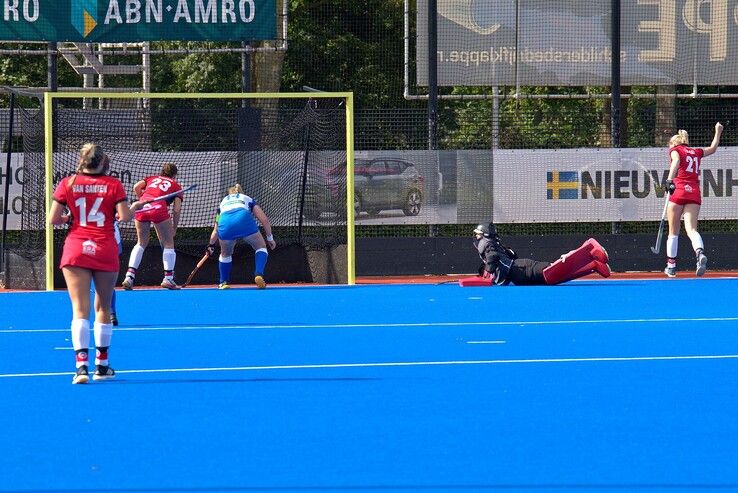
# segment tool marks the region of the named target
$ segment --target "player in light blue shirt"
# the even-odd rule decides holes
[[[270,221],[264,212],[254,199],[244,194],[240,185],[236,184],[228,189],[228,194],[220,203],[215,225],[212,232],[207,250],[210,254],[214,251],[216,239],[220,242],[219,270],[220,274],[219,289],[228,289],[232,263],[232,255],[237,240],[243,239],[254,249],[255,257],[254,282],[261,289],[265,288],[264,272],[268,257],[267,243],[272,251],[276,246],[272,233]],[[266,242],[259,229],[257,221],[261,224],[266,235]]]

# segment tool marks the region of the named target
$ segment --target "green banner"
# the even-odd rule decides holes
[[[0,40],[13,41],[125,42],[169,40],[242,41],[276,39],[276,11],[275,0],[0,0],[2,7],[0,22]]]

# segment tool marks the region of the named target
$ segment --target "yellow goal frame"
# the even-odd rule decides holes
[[[347,188],[346,194],[347,222],[347,283],[351,285],[355,284],[355,233],[354,200],[354,107],[352,92],[271,93],[158,93],[124,92],[76,91],[72,92],[44,92],[45,166],[45,203],[47,218],[51,207],[53,191],[53,116],[54,102],[58,100],[91,98],[92,99],[255,99],[314,99],[341,98],[345,100],[346,124]],[[54,226],[46,221],[45,237],[46,247],[46,291],[54,291]]]

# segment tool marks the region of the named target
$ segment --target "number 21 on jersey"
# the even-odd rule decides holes
[[[692,173],[699,174],[700,158],[696,156],[686,156],[686,160],[687,164],[686,171]]]

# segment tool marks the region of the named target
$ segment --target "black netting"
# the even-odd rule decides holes
[[[186,256],[199,256],[208,242],[218,204],[230,186],[240,183],[246,194],[255,198],[270,219],[279,247],[287,250],[296,246],[304,250],[330,251],[346,243],[346,138],[345,109],[342,99],[302,99],[210,100],[188,99],[107,100],[58,99],[53,120],[54,137],[53,186],[76,169],[79,149],[86,142],[97,142],[111,158],[111,173],[122,180],[131,201],[135,199],[132,186],[145,176],[158,175],[164,163],[174,163],[178,169],[177,181],[184,186],[198,184],[196,190],[186,193],[175,241],[175,249]],[[26,207],[21,216],[20,230],[14,232],[14,248],[24,260],[43,263],[45,254],[43,198],[45,194],[43,115],[35,110],[21,112],[23,120],[23,164],[25,176],[22,197],[25,201],[41,200],[40,207]],[[128,263],[127,251],[136,243],[135,225],[131,222],[120,225],[126,254],[121,257],[122,268]],[[57,228],[53,245],[58,257],[65,235],[65,228]],[[326,278],[322,272],[313,272],[302,279],[288,279],[307,281]],[[147,250],[161,251],[152,228],[152,237]],[[43,288],[43,276],[34,275],[33,288]],[[345,281],[346,272],[336,277]]]

